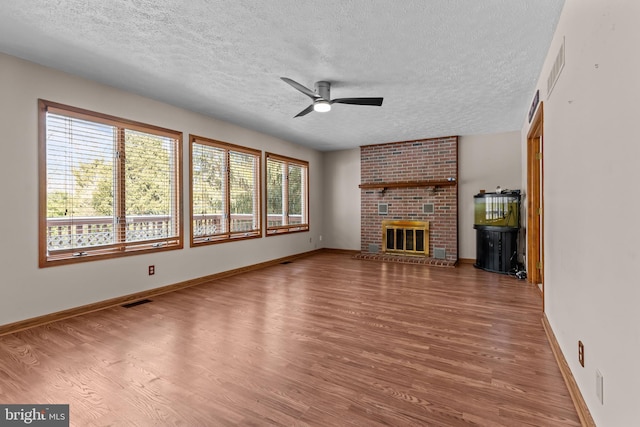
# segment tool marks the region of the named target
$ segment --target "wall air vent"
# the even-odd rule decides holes
[[[558,53],[555,60],[552,68],[547,80],[547,98],[549,98],[554,87],[564,67],[565,63],[565,42],[564,37]]]
[[[378,206],[378,214],[381,215],[387,215],[388,213],[388,204],[386,203],[379,203]]]

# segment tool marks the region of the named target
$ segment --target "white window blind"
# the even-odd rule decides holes
[[[284,204],[284,191],[286,180],[286,175],[283,163],[268,157],[266,162],[267,164],[267,212],[268,230],[287,224],[286,211]]]
[[[306,215],[306,167],[296,164],[288,163],[288,210],[288,214],[289,224],[307,224]]]
[[[224,217],[226,203],[226,181],[225,176],[226,164],[225,160],[226,154],[224,149],[194,142],[192,146],[192,232],[194,238],[205,239],[219,235],[223,235],[227,232]]]
[[[252,232],[260,229],[259,220],[260,204],[258,186],[259,188],[259,170],[260,158],[254,155],[240,152],[229,151],[229,172],[231,232]]]

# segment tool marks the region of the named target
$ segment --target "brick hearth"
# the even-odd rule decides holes
[[[456,261],[453,261],[428,257],[406,256],[382,254],[359,253],[354,255],[353,258],[365,260],[370,260],[399,263],[428,265],[432,266],[453,267],[456,265]]]

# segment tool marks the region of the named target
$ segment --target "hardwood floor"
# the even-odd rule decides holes
[[[351,426],[447,426],[470,425],[493,426],[580,426],[579,421],[541,325],[541,302],[538,289],[514,278],[485,272],[466,264],[454,269],[358,260],[344,254],[325,252],[291,262],[254,271],[153,298],[153,302],[128,308],[113,308],[0,337],[0,403],[69,403],[71,426],[149,426],[156,425],[211,426],[242,425]]]

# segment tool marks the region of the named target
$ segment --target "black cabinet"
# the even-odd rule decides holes
[[[507,273],[517,267],[517,244],[518,228],[494,226],[487,226],[475,225],[476,233],[476,267],[489,271],[503,273]]]
[[[481,193],[474,196],[474,229],[476,229],[476,261],[475,266],[492,272],[507,273],[517,268],[517,243],[519,226],[520,204],[520,190],[514,190],[500,193]]]

